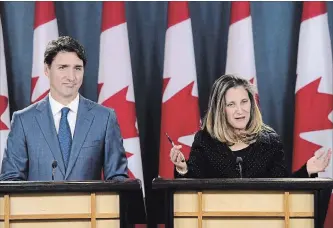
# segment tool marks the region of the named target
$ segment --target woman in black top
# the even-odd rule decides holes
[[[247,80],[231,75],[225,75],[216,80],[213,86],[210,97],[208,111],[203,121],[202,129],[196,133],[194,141],[191,148],[189,159],[185,162],[184,155],[180,152],[181,146],[174,146],[170,152],[170,157],[175,166],[175,177],[202,178],[233,178],[240,177],[240,172],[244,178],[298,177],[304,177],[317,176],[317,173],[325,170],[329,163],[331,156],[331,148],[327,152],[321,151],[311,158],[296,172],[290,175],[286,168],[283,146],[279,136],[273,129],[263,123],[260,111],[255,100],[255,93],[253,87]],[[241,173],[236,162],[238,156],[242,161],[242,171]]]

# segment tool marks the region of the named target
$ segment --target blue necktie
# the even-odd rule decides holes
[[[68,164],[70,154],[72,143],[72,139],[70,127],[67,119],[68,113],[70,110],[71,109],[65,107],[61,109],[61,117],[60,121],[58,134],[58,138],[63,156],[64,162],[66,169]]]

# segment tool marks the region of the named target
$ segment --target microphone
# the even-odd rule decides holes
[[[236,163],[239,167],[240,173],[240,178],[242,178],[242,165],[243,159],[240,157],[236,157]]]
[[[55,171],[55,170],[57,167],[57,162],[55,159],[52,163],[52,181],[54,181]]]

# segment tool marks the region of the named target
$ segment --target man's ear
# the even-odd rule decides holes
[[[45,77],[46,75],[49,79],[49,73],[50,69],[48,65],[49,64],[44,63],[44,71]]]

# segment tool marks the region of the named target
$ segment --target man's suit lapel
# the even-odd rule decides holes
[[[48,96],[47,96],[37,105],[36,109],[40,111],[40,113],[36,115],[36,118],[41,130],[54,157],[62,174],[65,175],[65,168],[61,151],[54,123],[54,120],[50,106]],[[50,173],[51,171],[51,166],[50,168]]]
[[[83,144],[85,140],[87,134],[91,126],[92,122],[95,116],[88,111],[93,107],[94,103],[93,103],[81,96],[80,97],[79,102],[79,106],[77,116],[73,140],[71,154],[70,152],[70,157],[68,165],[66,172],[65,179],[67,179],[73,168],[80,152]]]

